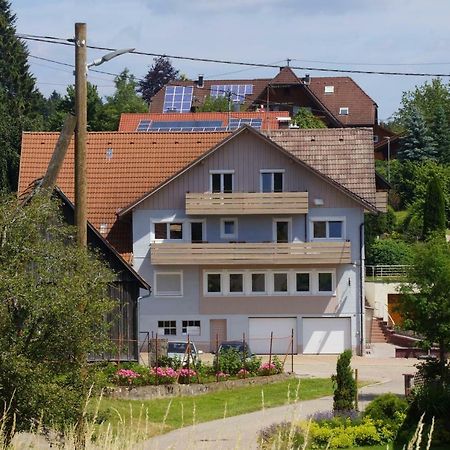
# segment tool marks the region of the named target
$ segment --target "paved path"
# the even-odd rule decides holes
[[[275,423],[305,418],[310,414],[320,411],[332,410],[332,396],[318,399],[300,402],[293,405],[277,407],[242,415],[204,423],[172,431],[164,435],[158,436],[144,443],[141,448],[155,450],[163,450],[170,449],[174,450],[203,449],[225,450],[240,449],[256,449],[257,436],[260,430]],[[404,393],[403,373],[412,373],[417,360],[413,359],[396,359],[392,357],[392,346],[379,346],[374,351],[373,357],[352,358],[352,367],[358,368],[360,380],[370,380],[376,382],[360,389],[359,396],[360,409],[364,409],[365,405],[376,396],[386,392]],[[335,372],[336,362],[336,356],[311,356],[297,355],[294,360],[294,371],[300,376],[309,376],[328,377]]]

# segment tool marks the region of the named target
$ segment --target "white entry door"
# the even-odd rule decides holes
[[[338,354],[347,349],[351,349],[351,323],[350,318],[305,318],[302,320],[303,354]]]
[[[259,354],[269,354],[270,348],[270,341],[271,333],[273,333],[272,348],[272,354],[278,354],[282,355],[291,353],[291,334],[294,329],[294,353],[297,353],[297,340],[296,336],[297,318],[249,318],[249,344],[252,352]]]

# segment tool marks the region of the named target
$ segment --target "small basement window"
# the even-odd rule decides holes
[[[158,334],[169,336],[178,334],[176,332],[176,321],[158,321]]]
[[[183,320],[182,323],[182,335],[186,335],[197,336],[201,335],[200,320]]]

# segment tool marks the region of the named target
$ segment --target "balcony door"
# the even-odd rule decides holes
[[[292,238],[291,237],[291,223],[292,223],[290,219],[274,219],[273,226],[273,241],[277,243],[286,243],[291,242]]]

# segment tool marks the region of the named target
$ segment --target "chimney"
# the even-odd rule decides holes
[[[198,76],[197,85],[198,88],[203,88],[204,86],[204,76],[203,74],[199,74]]]
[[[305,74],[305,75],[302,80],[305,85],[310,85],[310,76],[309,74]]]

